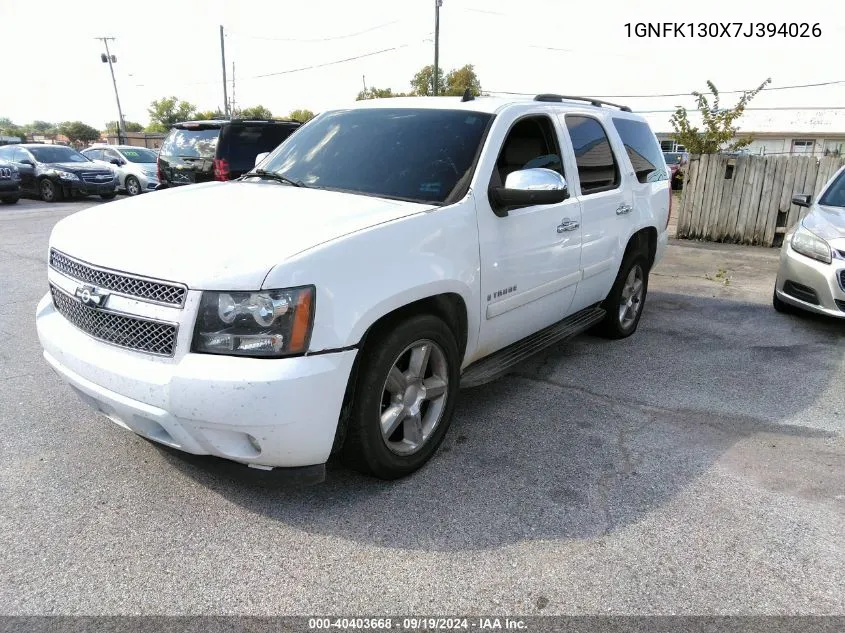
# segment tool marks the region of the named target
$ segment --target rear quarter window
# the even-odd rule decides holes
[[[283,142],[299,126],[277,125],[232,125],[225,127],[221,134],[218,156],[228,161],[231,169],[236,170],[249,170],[254,166],[256,155],[265,152],[271,152]]]
[[[613,118],[613,124],[620,136],[632,165],[637,178],[640,183],[654,182],[667,179],[664,163],[664,158],[657,139],[649,127],[645,122],[620,118]]]

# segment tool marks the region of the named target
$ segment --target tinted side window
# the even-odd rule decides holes
[[[230,125],[222,130],[218,156],[228,161],[232,170],[249,170],[254,166],[256,154],[273,151],[279,145],[295,130],[296,126],[278,125],[262,125],[256,126]]]
[[[605,131],[597,120],[589,117],[575,116],[566,116],[565,121],[573,145],[582,193],[587,194],[615,188],[619,185],[620,180],[618,166]]]
[[[667,177],[663,164],[662,153],[655,137],[646,123],[628,119],[614,118],[613,123],[621,138],[636,175],[640,183],[652,182],[666,179]]]

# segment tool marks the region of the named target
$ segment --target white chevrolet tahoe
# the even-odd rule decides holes
[[[304,126],[238,181],[192,185],[90,208],[61,220],[53,230],[49,246],[49,291],[37,307],[36,321],[45,359],[82,399],[114,422],[146,438],[194,454],[210,454],[261,469],[296,468],[319,480],[331,455],[380,478],[396,478],[415,471],[431,457],[447,432],[460,388],[492,380],[535,351],[589,328],[615,339],[635,332],[646,297],[649,272],[665,252],[670,205],[668,172],[656,138],[642,118],[625,107],[590,99],[545,95],[519,100],[461,97],[364,100],[348,108],[325,112]]]

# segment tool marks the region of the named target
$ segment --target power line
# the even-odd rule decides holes
[[[589,95],[595,98],[649,98],[672,97],[689,97],[694,96],[690,93],[665,93],[663,94],[608,95]],[[808,88],[834,85],[845,83],[845,80],[830,81],[815,83],[763,88],[762,92],[777,90]],[[513,92],[490,90],[485,92],[500,94],[520,96],[533,96],[540,93]],[[754,89],[747,90],[737,90],[719,91],[719,95],[728,94],[734,94],[750,92]],[[532,46],[532,48],[548,48],[546,47]],[[565,49],[553,49],[556,50],[567,50]]]
[[[255,79],[290,74],[340,64],[397,50],[405,48],[411,45],[407,43],[401,45],[370,52],[355,56],[314,65],[257,75],[247,78],[249,79]]]
[[[331,41],[346,39],[378,30],[404,21],[399,19],[373,26],[363,30],[346,34],[334,36],[317,38],[283,38],[243,35],[235,32],[236,36],[247,39],[270,41],[275,41],[297,43],[309,43]],[[230,30],[229,35],[234,33]]]

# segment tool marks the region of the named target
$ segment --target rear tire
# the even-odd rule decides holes
[[[646,256],[640,252],[628,252],[624,257],[615,281],[607,297],[602,305],[606,312],[604,320],[595,328],[594,332],[599,335],[610,339],[620,339],[628,337],[636,331],[642,312],[647,294],[649,266]]]
[[[44,178],[39,184],[39,192],[42,201],[49,203],[58,202],[63,199],[63,193],[61,187],[52,182],[49,178]]]
[[[340,457],[347,466],[385,480],[403,477],[417,470],[430,459],[444,438],[450,423],[458,391],[460,375],[460,359],[454,334],[442,320],[432,315],[423,314],[377,332],[369,337],[364,349],[353,399],[346,437]]]
[[[13,196],[11,197],[5,197],[1,199],[0,200],[3,204],[10,204],[8,205],[14,204],[18,202],[20,198],[20,196]]]

